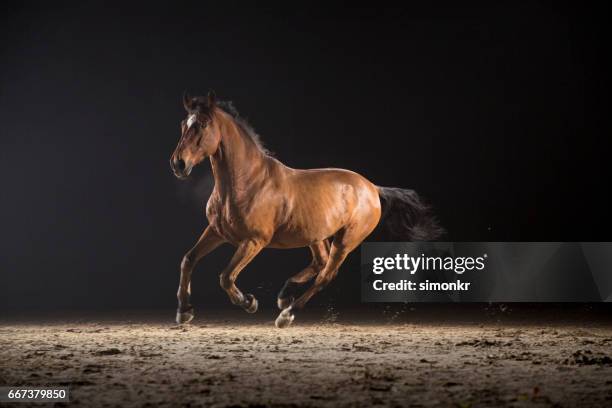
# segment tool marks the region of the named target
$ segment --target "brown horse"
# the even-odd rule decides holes
[[[170,161],[173,172],[179,178],[186,178],[194,166],[210,156],[215,185],[206,207],[206,213],[209,223],[193,248],[188,251],[182,260],[178,299],[177,323],[187,323],[195,317],[190,301],[192,271],[199,260],[223,243],[230,243],[238,249],[220,276],[220,284],[233,303],[254,314],[259,304],[253,295],[242,293],[235,285],[236,279],[245,266],[264,248],[296,248],[308,246],[312,253],[312,263],[287,281],[278,296],[277,304],[281,311],[275,323],[277,327],[288,327],[294,319],[294,313],[303,308],[310,298],[333,280],[346,257],[377,227],[381,218],[381,204],[392,240],[427,240],[437,238],[441,230],[427,208],[413,191],[378,187],[359,174],[343,169],[317,169],[301,170],[288,167],[268,154],[251,128],[241,119],[230,104],[216,101],[213,93],[209,93],[208,97],[184,97],[183,102],[188,117],[181,122],[182,135]],[[298,297],[295,290],[314,278],[314,283]]]

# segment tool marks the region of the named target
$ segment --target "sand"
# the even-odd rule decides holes
[[[575,325],[548,326],[508,324],[457,324],[403,323],[367,324],[299,322],[287,330],[275,329],[271,320],[237,321],[220,319],[208,321],[197,320],[189,326],[177,326],[168,321],[126,322],[65,322],[29,323],[12,322],[0,324],[0,385],[66,385],[71,387],[72,399],[70,406],[255,406],[457,406],[612,406],[612,328],[603,326],[583,328]]]

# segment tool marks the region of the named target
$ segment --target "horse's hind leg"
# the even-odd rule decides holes
[[[178,302],[178,308],[176,318],[177,323],[187,323],[192,320],[194,316],[194,312],[189,300],[191,292],[191,276],[196,263],[203,257],[214,250],[225,241],[209,225],[202,234],[193,248],[188,251],[183,258],[181,265],[181,273],[179,286],[177,294]]]
[[[278,295],[277,302],[278,306],[281,310],[286,308],[292,304],[295,299],[297,289],[315,277],[325,266],[329,258],[330,244],[329,239],[312,244],[310,247],[312,254],[312,260],[309,266],[308,266],[287,280]]]
[[[340,266],[352,249],[338,246],[335,241],[332,243],[328,261],[325,266],[317,276],[312,286],[307,289],[292,305],[282,310],[275,322],[276,327],[281,328],[289,326],[293,322],[295,311],[302,309],[309,299],[326,286],[335,277]]]
[[[292,305],[282,310],[275,322],[276,327],[283,328],[289,326],[294,319],[294,312],[301,310],[308,301],[334,279],[338,272],[339,268],[350,252],[354,250],[370,233],[375,227],[378,220],[376,217],[365,218],[364,222],[357,224],[350,225],[336,233],[333,239],[328,260],[325,266],[317,276],[312,286],[307,289]]]

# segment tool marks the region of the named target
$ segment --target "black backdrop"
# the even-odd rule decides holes
[[[521,241],[552,240],[607,240],[609,222],[604,141],[607,92],[604,88],[604,11],[546,3],[411,7],[403,9],[263,5],[172,2],[126,6],[89,3],[16,3],[2,4],[0,63],[0,177],[1,185],[0,310],[27,309],[46,310],[174,307],[180,259],[204,227],[203,205],[211,186],[208,162],[196,170],[192,181],[180,182],[169,172],[168,159],[179,137],[179,122],[184,116],[179,98],[184,89],[198,94],[214,88],[220,98],[233,100],[278,158],[293,167],[345,167],[361,173],[377,184],[415,188],[433,204],[451,240]],[[284,279],[308,263],[308,250],[267,250],[244,271],[237,283],[269,306]],[[228,246],[204,259],[194,276],[194,303],[199,307],[229,304],[216,278],[232,251]],[[359,302],[357,255],[352,256],[335,284],[312,301],[316,304]]]

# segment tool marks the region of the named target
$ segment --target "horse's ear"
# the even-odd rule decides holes
[[[186,111],[190,111],[191,109],[191,99],[186,90],[183,94],[183,105]]]
[[[216,95],[213,89],[208,92],[208,106],[209,108],[213,108],[215,106],[216,102]]]

